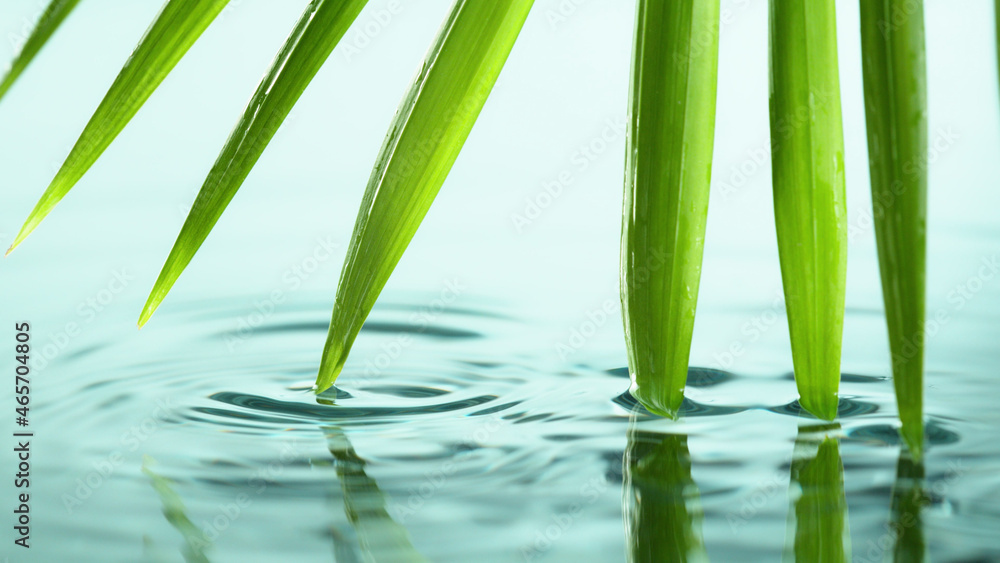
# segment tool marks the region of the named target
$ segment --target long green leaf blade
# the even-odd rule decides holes
[[[837,413],[845,295],[847,237],[843,138],[839,84],[834,0],[770,0],[770,118],[773,159],[773,188],[777,237],[795,373],[802,408],[823,419],[833,420]]]
[[[457,0],[410,90],[403,100],[381,150],[366,190],[340,280],[331,323],[316,384],[320,392],[331,386],[340,372],[360,328],[439,190],[465,142],[509,54],[534,0]]]
[[[630,126],[627,151],[621,265],[621,299],[634,395],[648,410],[675,417],[683,401],[700,279],[708,207],[715,124],[720,4],[718,0],[639,0],[637,9],[630,106]]]
[[[90,120],[65,161],[33,210],[13,242],[7,254],[17,247],[52,210],[98,159],[228,2],[230,0],[168,0],[122,69]]]
[[[210,171],[145,304],[138,323],[140,328],[148,321],[205,240],[249,174],[268,144],[299,98],[365,5],[368,0],[312,0],[279,51],[268,72],[262,80]]]
[[[80,0],[52,0],[45,9],[36,25],[0,82],[0,101],[2,99],[59,27],[77,5]]]
[[[923,440],[923,387],[928,159],[927,88],[923,1],[919,0],[861,0],[863,70],[874,221],[892,360],[893,378],[904,440],[918,460],[921,455]]]

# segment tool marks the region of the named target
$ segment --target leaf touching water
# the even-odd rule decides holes
[[[861,0],[861,19],[864,84],[874,221],[892,360],[893,378],[904,440],[917,459],[921,455],[923,439],[923,380],[928,162],[927,94],[923,5],[922,0]]]
[[[19,52],[0,82],[0,100],[6,94],[35,57],[79,2],[79,0],[52,0],[40,17],[35,27],[25,41]]]
[[[839,84],[834,0],[770,0],[770,113],[775,217],[795,376],[802,407],[820,418],[832,420],[837,414],[846,278],[847,237],[843,138]]]
[[[861,2],[863,65],[874,222],[892,357],[893,377],[904,439],[916,458],[921,456],[923,437],[923,379],[926,249],[927,181],[927,96],[923,2],[910,0],[881,0],[877,2]]]
[[[83,176],[112,142],[198,38],[230,0],[168,0],[126,63],[88,123],[65,161],[24,224],[7,253],[8,254],[21,243]]]
[[[139,327],[143,326],[155,311],[202,244],[301,95],[365,5],[368,0],[313,0],[303,13],[256,90],[208,175],[193,205],[140,316]]]
[[[639,0],[637,9],[630,106],[630,126],[627,151],[621,266],[621,298],[634,395],[647,409],[674,417],[683,401],[702,264],[714,138],[718,60],[719,0]]]
[[[427,212],[464,144],[502,68],[532,5],[533,0],[457,0],[394,119],[365,192],[340,280],[330,327],[316,384],[319,391],[329,388],[338,376],[355,339],[378,296]]]

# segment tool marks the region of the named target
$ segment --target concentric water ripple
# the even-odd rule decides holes
[[[886,510],[894,457],[900,449],[890,380],[880,375],[844,374],[838,422],[827,426],[800,410],[788,372],[752,376],[692,366],[680,417],[675,422],[649,413],[630,395],[628,368],[585,361],[585,349],[572,365],[556,363],[525,343],[526,323],[489,308],[444,311],[429,323],[413,324],[413,307],[380,303],[365,327],[336,386],[317,396],[311,388],[328,323],[325,303],[282,309],[251,330],[232,329],[241,312],[216,302],[177,308],[144,338],[156,338],[155,354],[138,358],[120,353],[135,335],[107,335],[108,341],[85,346],[70,357],[75,372],[66,376],[66,400],[44,417],[50,425],[73,424],[96,437],[82,448],[91,466],[76,467],[53,494],[75,494],[76,478],[85,478],[119,451],[125,460],[79,511],[96,510],[117,497],[145,516],[144,526],[164,525],[153,489],[169,485],[196,521],[216,518],[220,506],[242,494],[254,500],[230,532],[241,538],[279,518],[293,533],[270,549],[302,550],[304,544],[326,541],[345,557],[365,558],[365,546],[386,538],[369,536],[368,524],[390,536],[405,532],[410,550],[451,560],[518,560],[500,555],[510,544],[471,543],[501,526],[525,545],[574,504],[582,511],[566,534],[590,534],[608,560],[616,560],[621,549],[622,495],[632,487],[629,451],[663,448],[691,459],[692,479],[704,504],[705,534],[716,552],[735,555],[748,541],[744,535],[723,532],[746,503],[768,490],[752,521],[775,536],[761,540],[760,553],[773,553],[783,543],[792,455],[811,431],[840,438],[848,494],[862,508],[852,509],[851,522],[876,522]],[[930,453],[962,445],[960,418],[931,417],[927,430]],[[251,544],[212,548],[233,557],[252,556]],[[351,514],[361,505],[372,520],[365,525]],[[453,542],[458,551],[441,551],[441,541]],[[870,536],[862,526],[851,530],[860,539]],[[63,525],[79,526],[71,513]],[[858,484],[880,482],[880,489]]]

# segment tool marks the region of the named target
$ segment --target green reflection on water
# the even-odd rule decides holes
[[[790,498],[794,499],[789,515],[790,532],[784,559],[801,563],[849,562],[851,552],[846,498],[844,486],[844,472],[837,438],[827,435],[840,430],[839,424],[800,428],[796,441],[791,468]]]
[[[890,520],[886,536],[895,540],[893,555],[893,562],[900,563],[925,562],[927,558],[921,511],[930,502],[925,487],[925,469],[922,461],[914,461],[909,453],[903,448],[898,459],[896,480],[894,485],[891,504]],[[879,542],[876,547],[881,547]]]
[[[167,520],[183,537],[185,544],[181,551],[186,563],[210,563],[205,552],[212,545],[205,540],[202,533],[187,515],[187,511],[180,497],[172,488],[169,480],[155,473],[150,467],[157,462],[149,456],[143,456],[142,472],[150,478],[153,487],[159,496],[163,506],[162,511]]]
[[[358,455],[344,432],[337,427],[325,427],[324,432],[343,495],[344,509],[359,541],[361,560],[370,563],[424,563],[429,562],[413,546],[407,529],[391,518],[386,507],[386,497],[377,484],[365,471],[367,462]],[[204,552],[212,545],[190,519],[181,498],[172,488],[169,480],[153,472],[149,467],[156,462],[146,455],[141,469],[150,479],[163,504],[163,514],[171,525],[181,534],[185,541],[182,555],[187,563],[210,563]],[[358,560],[347,538],[332,529],[335,560],[345,563]]]
[[[632,562],[691,562],[708,560],[703,543],[701,531],[702,510],[700,506],[700,496],[691,474],[691,463],[686,436],[638,431],[634,425],[629,429],[627,448],[624,459],[624,514],[627,537],[628,560]]]
[[[329,450],[334,457],[336,473],[340,481],[344,500],[344,510],[358,537],[364,561],[376,563],[389,562],[428,562],[413,546],[409,533],[404,526],[393,520],[386,507],[386,497],[375,480],[368,476],[365,470],[367,462],[356,453],[346,434],[337,427],[325,427],[325,432]]]

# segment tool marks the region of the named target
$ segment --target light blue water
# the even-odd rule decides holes
[[[15,254],[0,264],[0,321],[30,320],[36,349],[32,394],[33,546],[28,559],[5,543],[0,552],[12,561],[334,560],[533,561],[617,561],[644,556],[640,546],[673,546],[716,561],[777,560],[814,541],[845,541],[826,531],[845,521],[853,561],[881,561],[904,547],[939,562],[1000,560],[1000,459],[996,341],[1000,307],[998,203],[1000,133],[990,2],[927,1],[932,141],[928,312],[938,322],[927,351],[928,454],[919,468],[900,454],[871,227],[855,3],[839,3],[851,235],[840,427],[809,431],[818,421],[798,415],[774,237],[766,146],[766,1],[723,1],[733,18],[723,25],[715,182],[685,416],[675,423],[646,416],[630,400],[616,293],[624,120],[632,14],[631,3],[583,2],[561,21],[558,1],[539,1],[462,156],[357,342],[336,392],[310,394],[343,256],[366,178],[390,117],[449,3],[437,0],[406,6],[355,58],[335,52],[166,303],[141,333],[134,322],[199,184],[300,7],[246,0],[221,17],[84,181]],[[11,238],[158,6],[158,2],[85,2],[0,108],[0,233]],[[2,31],[17,30],[37,9],[28,3],[0,6]],[[0,509],[14,502],[11,479],[0,479]],[[827,435],[838,439],[836,452],[819,443]],[[383,6],[374,0],[361,23]]]

